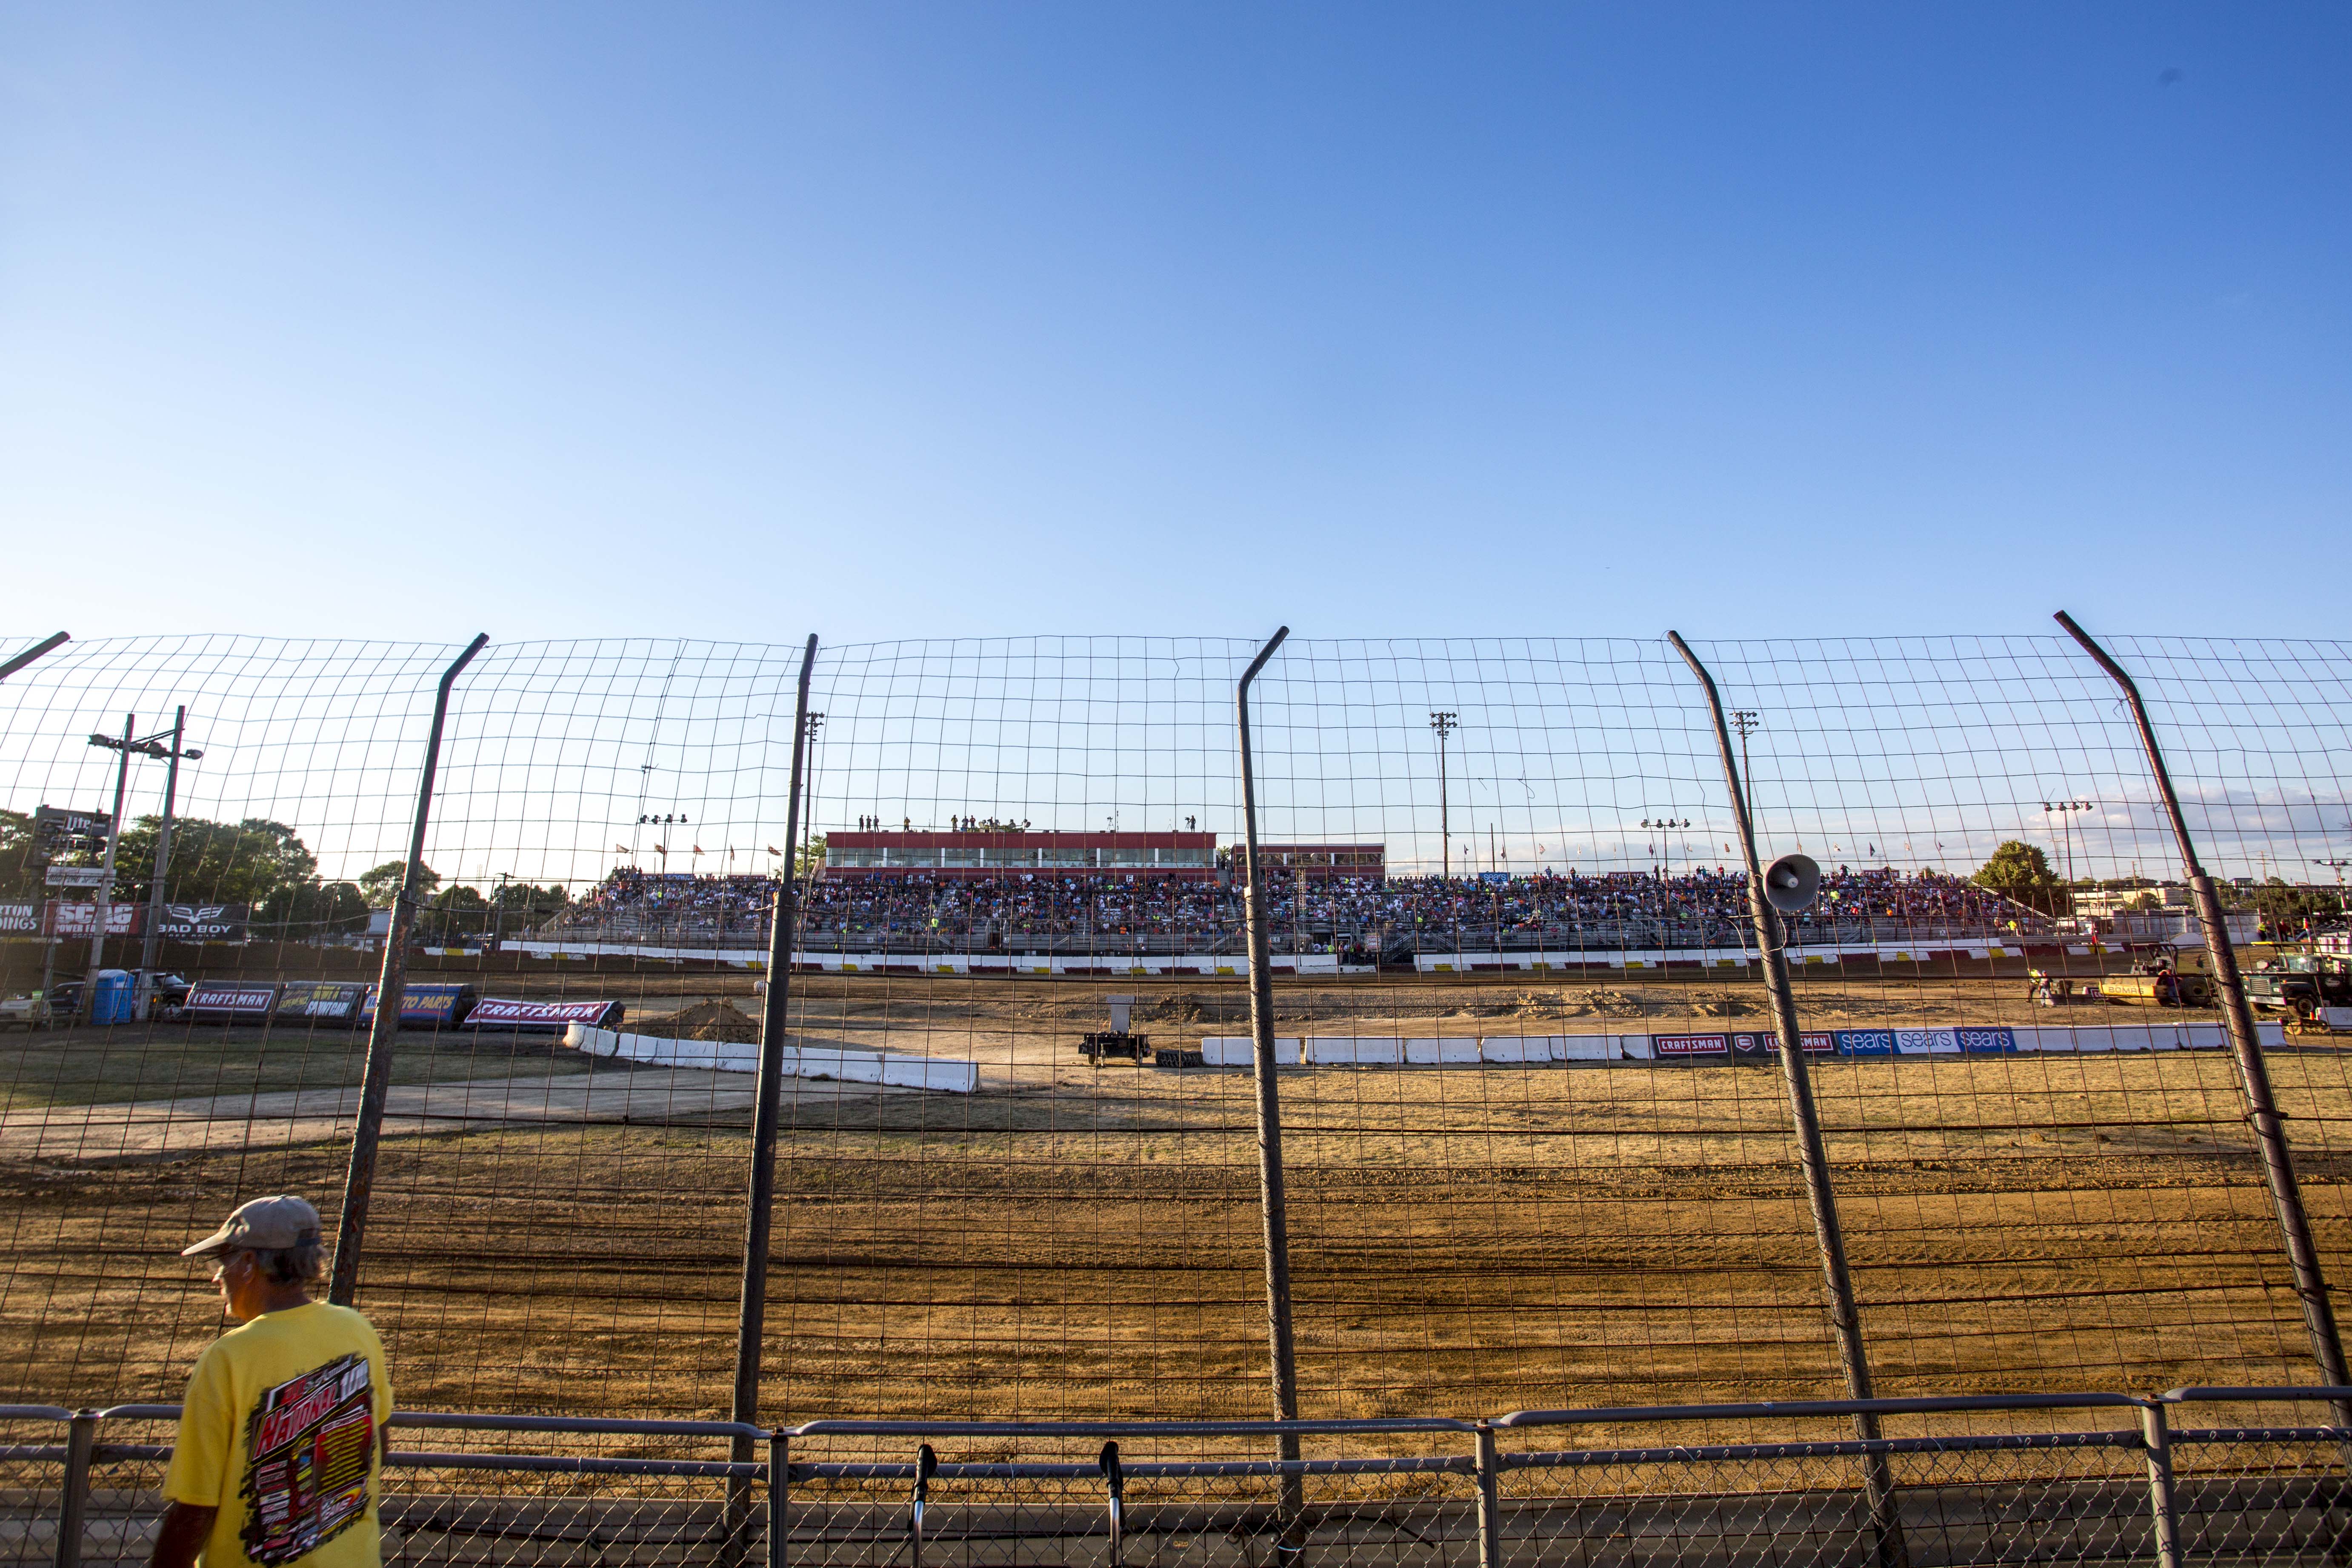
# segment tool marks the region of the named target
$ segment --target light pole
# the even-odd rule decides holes
[[[146,929],[142,941],[142,956],[134,1015],[144,1020],[152,1010],[169,858],[175,808],[177,771],[181,759],[200,760],[202,750],[183,748],[186,707],[178,706],[167,749],[159,746],[160,736],[133,746],[143,755],[166,757],[168,765],[164,796],[157,839]]]
[[[1429,717],[1430,725],[1436,733],[1440,777],[1441,801],[1441,879],[1450,880],[1450,822],[1448,814],[1446,762],[1448,735],[1459,726],[1458,715],[1452,711],[1432,711]]]
[[[2094,803],[2087,800],[2065,800],[2053,803],[2045,801],[2042,805],[2046,816],[2054,813],[2057,816],[2063,847],[2063,851],[2065,879],[2070,892],[2075,878],[2073,858],[2071,821],[2074,816],[2092,809]]]
[[[99,975],[103,961],[104,941],[110,921],[114,864],[127,784],[128,760],[135,743],[135,715],[126,714],[124,730],[120,739],[92,733],[88,740],[89,745],[118,751],[118,773],[102,864],[101,879],[96,892],[88,968],[79,1010],[85,1017],[94,1013]]]

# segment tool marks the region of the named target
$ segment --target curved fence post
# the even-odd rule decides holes
[[[478,634],[440,678],[425,756],[405,868],[386,936],[339,1224],[328,1299],[337,1305],[350,1306],[354,1300],[394,1046],[404,1006],[407,944],[416,910],[424,847],[448,707],[456,679],[487,645],[488,634]]]
[[[1747,878],[1750,915],[1759,948],[1820,1257],[1832,1322],[1850,1397],[1858,1401],[1874,1398],[1866,1352],[1802,1038],[1794,1004],[1779,918],[1766,901],[1761,862],[1721,700],[1712,676],[1676,631],[1666,636],[1705,690],[1729,794]],[[1902,1568],[1906,1556],[1890,1468],[1885,1452],[1872,1449],[1861,1460],[1880,1568]],[[1881,1437],[1877,1415],[1858,1410],[1853,1417],[1857,1438],[1874,1445]]]
[[[757,1425],[764,1331],[764,1310],[772,1217],[775,1148],[779,1131],[783,1055],[787,1047],[790,984],[797,910],[797,869],[802,791],[809,731],[809,693],[818,637],[813,633],[807,638],[798,678],[786,806],[786,858],[773,899],[758,1057],[746,1229],[740,1289],[738,1337],[730,1420]],[[749,1487],[736,1486],[730,1491],[730,1535],[738,1559],[750,1514]],[[751,1438],[736,1437],[731,1457],[740,1463],[751,1459]]]
[[[1244,897],[1271,1371],[1276,1420],[1296,1421],[1298,1415],[1273,997],[1270,971],[1270,942],[1260,860],[1249,702],[1251,685],[1288,635],[1285,625],[1261,648],[1236,685],[1236,705],[1245,863]],[[1303,1512],[1303,1477],[1295,1467],[1301,1455],[1298,1436],[1286,1432],[1277,1436],[1278,1457],[1287,1465],[1281,1475],[1281,1552],[1286,1555],[1297,1552],[1296,1530]]]
[[[2053,617],[2120,688],[2130,710],[2191,889],[2239,1073],[2248,1121],[2252,1129],[2322,1382],[2332,1387],[2351,1384],[2336,1323],[2263,1057],[2215,884],[2201,865],[2141,695],[2131,677],[2064,611]],[[2331,1414],[2338,1428],[2352,1427],[2352,1405],[2336,1405]]]

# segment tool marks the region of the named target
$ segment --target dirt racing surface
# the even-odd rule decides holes
[[[1247,1073],[1087,1064],[1075,1049],[1114,993],[1137,996],[1134,1027],[1165,1048],[1248,1030],[1239,984],[794,977],[792,1039],[976,1061],[980,1092],[960,1096],[793,1079],[778,1148],[763,1415],[1260,1416],[1268,1413],[1256,1135]],[[1309,1415],[1465,1414],[1556,1405],[1823,1395],[1840,1393],[1777,1068],[1634,1063],[1296,1070],[1279,1075],[1302,1393]],[[2300,1317],[2222,1051],[1821,1060],[1813,1069],[1874,1368],[1886,1394],[2312,1381]],[[360,1300],[385,1332],[405,1406],[709,1415],[727,1403],[749,1160],[750,1078],[586,1059],[547,1036],[402,1036]],[[0,1038],[0,1380],[15,1397],[60,1403],[171,1396],[219,1320],[204,1272],[174,1254],[244,1196],[299,1190],[335,1213],[365,1041],[352,1033],[179,1026]],[[1761,1025],[1761,993],[1738,982],[1623,978],[1591,984],[1391,976],[1277,985],[1280,1033],[1499,1036]],[[2030,1008],[2021,976],[1801,979],[1808,1027],[2147,1021],[2118,1010]],[[2330,1278],[2352,1269],[2344,1194],[2352,1085],[2344,1057],[2321,1043],[2270,1053]],[[631,1030],[731,1038],[761,1005],[746,974],[486,974],[486,994],[619,996]]]

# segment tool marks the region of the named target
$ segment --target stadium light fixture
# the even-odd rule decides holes
[[[1450,827],[1447,795],[1446,750],[1447,737],[1459,724],[1458,714],[1453,711],[1432,711],[1429,716],[1430,725],[1436,733],[1440,771],[1441,807],[1441,878],[1450,879]]]

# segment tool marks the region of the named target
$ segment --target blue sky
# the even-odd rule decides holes
[[[2042,631],[2061,605],[2098,630],[2333,636],[2352,475],[2351,12],[2339,7],[1825,8],[1055,6],[192,8],[9,5],[0,11],[0,503],[21,630],[520,637],[603,634],[829,640],[1036,631],[1638,636]]]

